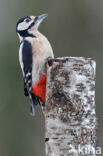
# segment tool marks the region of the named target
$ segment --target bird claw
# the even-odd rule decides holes
[[[46,72],[46,67],[48,66],[46,66],[48,61],[52,59],[54,59],[50,56],[46,58],[45,61],[45,62],[40,71],[40,76]]]

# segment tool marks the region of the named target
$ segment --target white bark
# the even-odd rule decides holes
[[[65,57],[67,58],[61,58],[55,59],[48,61],[47,68],[47,91],[46,95],[45,116],[45,130],[46,130],[45,134],[46,140],[45,138],[46,150],[46,156],[77,156],[88,155],[93,154],[91,155],[95,156],[96,138],[96,133],[97,123],[95,111],[95,70],[96,66],[95,62],[91,59],[87,58],[69,57]]]

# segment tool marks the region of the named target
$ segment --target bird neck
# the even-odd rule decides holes
[[[18,34],[20,42],[20,43],[24,41],[23,40],[27,37],[35,38],[35,36],[36,38],[35,33],[27,31],[20,31]]]
[[[20,42],[21,44],[24,40],[24,39],[28,37],[35,38],[42,35],[43,36],[38,30],[39,29],[31,29],[26,32],[19,32],[17,33],[19,37]]]
[[[41,33],[37,30],[39,29],[34,28],[36,29],[32,29],[28,30],[28,32],[36,37],[40,35]]]

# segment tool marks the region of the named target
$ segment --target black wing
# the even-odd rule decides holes
[[[27,97],[29,94],[32,90],[32,47],[30,43],[26,40],[24,40],[24,42],[22,52],[22,58],[23,64],[24,78],[24,93]]]
[[[28,95],[31,103],[31,106],[30,111],[31,109],[31,113],[33,116],[35,109],[35,105],[37,105],[38,101],[37,97],[32,93],[32,47],[29,41],[25,40],[24,40],[22,52],[23,69],[24,73],[24,93],[27,97]]]

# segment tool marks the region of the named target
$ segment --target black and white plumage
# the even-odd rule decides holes
[[[28,16],[21,19],[17,22],[16,31],[19,37],[20,41],[19,56],[19,60],[23,75],[24,79],[24,92],[25,96],[29,96],[30,101],[31,105],[31,114],[33,115],[35,110],[35,106],[36,106],[40,99],[33,94],[32,90],[32,86],[38,81],[40,77],[40,73],[44,65],[47,58],[50,57],[54,57],[52,49],[50,44],[46,37],[43,35],[38,31],[38,27],[42,21],[43,19],[47,17],[47,14],[43,14],[45,15],[37,16]]]
[[[22,52],[22,57],[23,65],[22,69],[23,67],[24,77],[24,92],[26,96],[27,92],[31,92],[32,88],[32,47],[30,43],[26,40],[23,41]]]

